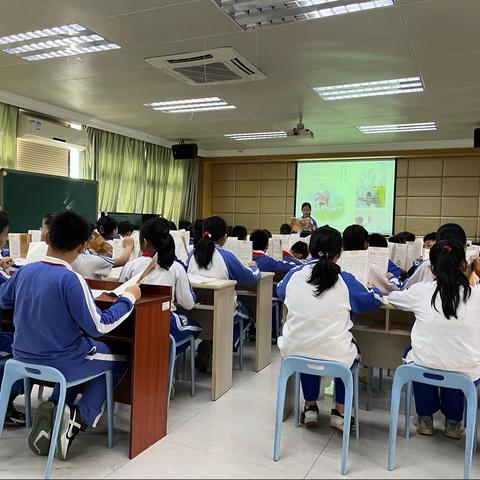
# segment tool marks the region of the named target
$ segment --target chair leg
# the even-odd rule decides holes
[[[300,373],[296,372],[298,373],[295,373],[295,394],[294,411],[295,425],[297,428],[300,427],[300,409],[301,411],[300,402]]]
[[[25,409],[25,413],[26,427],[29,428],[32,426],[31,403],[31,392],[32,388],[31,383],[31,379],[29,378],[25,378],[24,381],[24,389]]]
[[[194,337],[191,337],[190,342],[190,366],[191,388],[191,396],[195,398],[196,392],[196,385],[195,380],[196,382],[195,373],[195,341]]]
[[[355,436],[357,440],[359,437],[359,375],[358,366],[355,366],[353,373],[353,390],[354,388],[353,395],[354,406],[355,426]]]
[[[173,381],[176,353],[176,346],[175,341],[172,336],[171,338],[170,336],[170,354],[169,375],[169,383],[168,404],[169,406],[171,396]]]
[[[107,399],[107,421],[108,429],[107,436],[107,448],[113,448],[114,440],[114,419],[113,421],[114,413],[113,386],[113,375],[111,370],[107,370],[105,374],[106,387]]]
[[[371,398],[372,394],[373,373],[373,367],[368,367],[367,374],[367,386],[366,407],[366,411],[370,411]]]
[[[411,408],[412,386],[412,382],[408,382],[406,387],[405,396],[405,437],[408,439],[410,436],[410,424]]]
[[[276,419],[275,422],[274,450],[273,459],[275,462],[279,460],[280,456],[281,433],[282,431],[283,415],[285,400],[286,391],[288,379],[286,372],[281,369],[279,379],[277,394]]]
[[[383,368],[379,368],[379,391],[382,392],[383,390]]]
[[[350,373],[350,376],[343,379],[345,386],[345,395],[344,426],[342,448],[341,473],[342,475],[346,475],[348,468],[348,458],[349,446],[350,432],[352,411],[353,389],[353,385],[352,376]]]
[[[240,319],[239,324],[240,331],[239,344],[239,369],[243,371],[243,365],[244,357],[243,359],[244,353],[244,324],[243,319]]]
[[[37,398],[38,400],[42,400],[43,398],[44,391],[44,387],[43,385],[39,385],[38,387]]]
[[[2,434],[6,413],[8,406],[9,401],[12,387],[16,380],[9,378],[8,374],[5,370],[3,380],[1,384],[0,399],[0,439]]]
[[[466,436],[465,452],[464,473],[464,479],[469,479],[471,468],[475,435],[474,430],[476,425],[477,403],[477,396],[476,389],[474,389],[467,398],[467,413]]]
[[[395,466],[395,457],[397,434],[400,403],[401,391],[403,386],[402,382],[398,376],[394,376],[394,380],[392,388],[391,400],[390,423],[389,441],[388,462],[388,470],[390,471],[394,470]]]
[[[65,384],[60,384],[60,393],[56,411],[50,445],[46,468],[45,473],[45,480],[50,478],[51,471],[53,464],[54,458],[61,421],[65,404],[66,388]]]

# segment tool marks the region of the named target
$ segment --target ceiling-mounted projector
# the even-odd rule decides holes
[[[298,124],[292,129],[287,131],[287,136],[305,137],[312,138],[314,137],[314,133],[310,130],[306,128],[305,127],[302,120],[302,115],[300,115]]]

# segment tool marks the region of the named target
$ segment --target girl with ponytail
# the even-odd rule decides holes
[[[480,377],[480,287],[471,287],[466,276],[467,265],[464,245],[457,240],[439,240],[430,250],[430,266],[434,280],[417,283],[404,291],[390,293],[387,301],[398,308],[415,313],[415,322],[411,334],[411,348],[406,352],[405,361],[429,368],[465,373],[476,383]],[[416,422],[418,434],[433,435],[433,414],[440,410],[445,416],[445,436],[456,439],[462,438],[463,430],[462,424],[464,401],[463,393],[459,390],[451,389],[440,389],[434,386],[413,382],[417,415]]]
[[[189,259],[188,266],[188,273],[212,278],[228,280],[235,280],[239,283],[248,285],[255,284],[260,278],[260,272],[255,263],[250,266],[245,265],[232,253],[222,248],[227,239],[227,230],[225,220],[218,216],[213,216],[206,219],[203,224],[201,239],[197,242],[193,252]],[[242,317],[244,321],[244,329],[246,330],[250,327],[252,316],[250,309],[235,298],[236,311],[231,313],[234,321],[234,347],[239,346],[240,332],[238,321],[238,317]],[[211,357],[211,344],[205,340],[199,345],[196,366],[201,371],[206,371]]]
[[[164,222],[158,218],[146,221],[141,227],[139,237],[142,256],[127,263],[123,269],[120,278],[120,282],[125,282],[146,269],[156,253],[158,257],[156,269],[147,276],[143,283],[154,285],[164,285],[172,287],[172,303],[170,319],[170,333],[177,342],[191,335],[197,338],[203,330],[197,322],[177,313],[177,305],[186,310],[191,310],[194,306],[196,299],[191,287],[185,268],[180,262],[175,259],[175,242]],[[177,349],[177,355],[183,352],[189,345],[185,344]]]
[[[378,308],[382,305],[381,294],[367,289],[350,274],[341,270],[337,263],[341,255],[342,243],[341,234],[333,228],[326,226],[316,229],[312,234],[309,247],[312,260],[290,271],[277,286],[277,296],[283,300],[288,310],[287,320],[283,329],[283,334],[277,341],[283,357],[297,355],[317,359],[339,361],[350,367],[355,361],[359,353],[350,330],[353,326],[350,313],[358,313]],[[320,377],[301,374],[301,381],[305,402],[302,420],[306,426],[314,426],[318,423],[319,411],[316,401],[319,395]],[[336,406],[331,413],[331,427],[343,431],[343,418],[345,389],[341,380],[337,379],[335,383]]]

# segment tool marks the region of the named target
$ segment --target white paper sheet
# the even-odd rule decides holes
[[[368,275],[369,271],[368,266],[368,250],[360,250],[356,251],[347,251],[343,252],[338,263],[342,270],[350,273],[355,276],[358,281],[364,285],[368,285]]]
[[[238,240],[238,257],[241,262],[245,264],[249,264],[252,262],[253,254],[253,250],[252,243],[251,241],[243,240]]]
[[[386,276],[388,269],[388,263],[389,259],[388,252],[388,248],[378,247],[369,247],[368,252],[369,275],[368,280],[370,284],[375,285],[375,280],[371,273],[372,265],[375,265],[378,273],[382,275]]]
[[[44,242],[32,242],[29,246],[26,259],[26,263],[31,263],[35,262],[40,261],[47,255],[48,245]]]
[[[39,230],[28,230],[28,232],[31,236],[32,242],[41,242],[41,231]]]
[[[389,254],[389,258],[399,267],[404,270],[406,269],[407,251],[407,244],[390,243],[390,241],[388,245]]]

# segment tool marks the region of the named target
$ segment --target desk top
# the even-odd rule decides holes
[[[204,283],[196,283],[192,282],[191,284],[193,288],[199,289],[210,290],[220,290],[228,288],[232,288],[236,286],[237,282],[233,280],[225,280],[217,279],[210,282]]]

